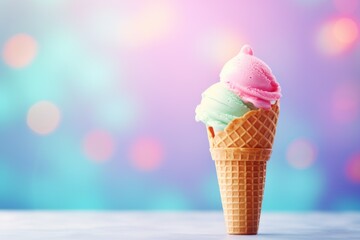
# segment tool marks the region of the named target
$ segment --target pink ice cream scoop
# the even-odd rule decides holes
[[[227,62],[224,66],[220,74],[220,81],[224,82],[228,87],[232,91],[240,97],[242,101],[251,103],[258,108],[269,109],[272,103],[281,97],[281,90],[279,85],[267,64],[258,58],[253,56],[253,52],[249,45],[244,45],[239,54]]]

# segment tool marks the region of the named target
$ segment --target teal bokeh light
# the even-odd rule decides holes
[[[61,134],[56,134],[43,140],[37,147],[38,158],[33,161],[32,175],[29,187],[32,205],[33,208],[42,209],[101,209],[105,207],[101,188],[99,184],[99,175],[101,171],[101,166],[85,158],[80,142],[72,136]]]
[[[263,204],[263,210],[271,210],[282,211],[286,205],[286,210],[297,211],[306,210],[315,208],[325,186],[325,179],[322,170],[314,167],[303,170],[299,170],[277,164],[273,164],[270,162],[267,167],[266,183],[265,188]]]
[[[205,204],[207,205],[203,207],[213,209],[220,209],[221,207],[221,200],[219,188],[219,184],[218,183],[216,173],[214,168],[211,174],[210,172],[209,175],[205,180],[203,184],[202,189]]]

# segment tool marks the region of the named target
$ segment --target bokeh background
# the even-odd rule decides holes
[[[213,210],[222,209],[214,165],[210,157],[205,127],[194,120],[194,109],[201,99],[201,92],[218,80],[218,75],[224,63],[238,52],[243,44],[248,43],[253,47],[255,55],[267,62],[282,86],[281,114],[273,154],[269,163],[263,209],[275,211],[330,210],[360,210],[360,0],[280,0],[270,1],[250,0],[179,1],[15,0],[0,0],[0,209],[64,209]]]

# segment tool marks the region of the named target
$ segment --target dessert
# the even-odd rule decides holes
[[[196,120],[205,123],[207,130],[211,155],[215,163],[226,225],[229,234],[257,234],[258,230],[265,182],[267,160],[270,158],[279,114],[279,99],[281,95],[281,89],[270,69],[263,61],[255,57],[250,46],[246,45],[241,48],[240,53],[225,64],[220,74],[220,82],[213,85],[203,93],[201,102],[196,109]]]

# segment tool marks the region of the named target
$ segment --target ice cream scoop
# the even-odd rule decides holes
[[[201,102],[196,109],[196,120],[204,122],[206,126],[211,156],[215,163],[223,210],[228,233],[232,234],[249,235],[257,234],[259,225],[266,175],[267,161],[270,159],[280,110],[280,102],[276,100],[280,99],[280,87],[270,69],[264,62],[253,56],[253,50],[246,44],[241,50],[239,54],[225,64],[220,75],[220,82],[211,86],[203,93]]]
[[[202,95],[202,100],[195,110],[196,114],[195,120],[201,121],[207,125],[213,127],[215,131],[220,131],[224,129],[227,125],[230,122],[234,119],[242,116],[246,113],[251,110],[251,106],[246,105],[237,95],[228,89],[224,83],[218,82],[209,87]]]
[[[226,84],[230,90],[236,94],[246,103],[251,103],[258,108],[269,109],[273,103],[281,97],[280,86],[277,81],[270,68],[261,60],[253,55],[252,49],[247,45],[243,46],[238,55],[228,61],[224,66],[220,74],[220,81]]]

